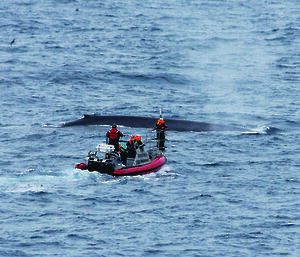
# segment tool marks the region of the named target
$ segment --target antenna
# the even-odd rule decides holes
[[[163,119],[162,116],[162,108],[160,108],[160,119],[162,120]]]

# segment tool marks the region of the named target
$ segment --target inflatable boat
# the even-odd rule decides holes
[[[114,176],[130,176],[143,175],[151,173],[160,170],[167,160],[164,154],[164,149],[157,147],[150,148],[149,150],[145,150],[145,145],[139,146],[135,151],[134,156],[129,156],[126,151],[116,151],[114,145],[102,144],[98,144],[95,151],[89,151],[89,152],[85,159],[85,162],[76,164],[75,168],[81,170],[96,171]],[[126,141],[120,141],[120,149],[126,149]]]

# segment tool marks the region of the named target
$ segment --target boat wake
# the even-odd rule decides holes
[[[269,126],[263,126],[263,127],[255,129],[250,131],[245,131],[241,133],[244,135],[272,135],[280,133],[282,130],[278,128]]]

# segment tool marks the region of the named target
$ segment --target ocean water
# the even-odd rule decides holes
[[[300,256],[300,129],[300,6],[298,0],[174,0],[168,1],[106,0],[2,0],[0,4],[0,143],[0,256]],[[73,166],[82,160],[88,151],[104,140],[108,126],[88,126],[60,128],[60,123],[78,119],[84,114],[159,116],[160,107],[166,117],[245,127],[250,130],[264,132],[266,127],[271,127],[271,133],[245,134],[235,131],[185,132],[168,132],[167,165],[159,172],[143,176],[115,178],[107,175],[77,171]],[[144,135],[145,130],[123,127],[120,131]]]

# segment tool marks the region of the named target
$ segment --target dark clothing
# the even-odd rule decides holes
[[[127,142],[127,145],[128,157],[133,158],[135,158],[136,154],[136,148],[134,143],[133,141],[129,142],[131,141]]]
[[[125,151],[121,151],[123,152],[120,152],[121,161],[122,161],[124,165],[126,165],[127,157],[128,157],[128,153]]]
[[[121,160],[121,162],[125,165],[126,165],[126,161],[127,161],[128,154],[125,148],[123,148],[120,144],[119,146],[119,152]]]
[[[123,133],[117,130],[117,128],[112,128],[111,130],[106,133],[106,137],[107,136],[109,140],[108,144],[113,145],[114,145],[116,151],[120,150],[119,149],[119,141],[120,137],[123,137]]]
[[[157,138],[158,140],[157,145],[161,151],[162,150],[164,149],[165,139],[165,131],[163,130],[157,130]]]

